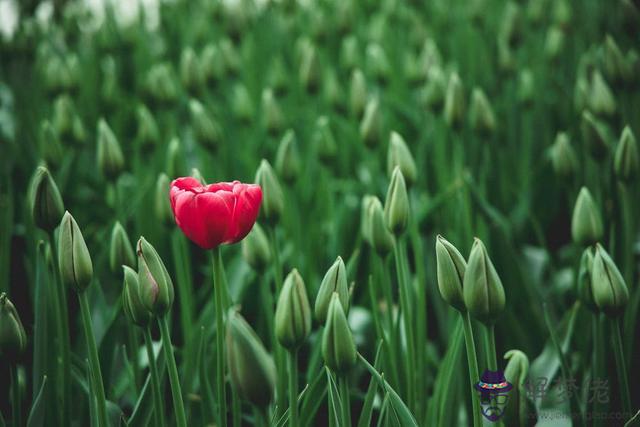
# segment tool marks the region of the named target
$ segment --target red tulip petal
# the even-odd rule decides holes
[[[190,190],[203,187],[200,181],[195,178],[191,177],[181,177],[183,178],[178,178],[172,181],[170,188],[176,187],[181,190]]]
[[[200,194],[196,197],[199,215],[202,219],[202,223],[205,229],[207,244],[203,248],[210,249],[216,247],[224,242],[225,237],[230,227],[230,221],[232,209],[227,200],[218,193],[207,192]]]
[[[234,243],[243,239],[250,231],[257,218],[262,197],[262,192],[260,187],[256,185],[239,184],[234,187],[234,192],[237,199],[234,210],[232,215],[234,227],[233,233],[226,242],[228,243]]]

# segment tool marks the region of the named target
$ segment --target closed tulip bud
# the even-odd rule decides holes
[[[165,173],[161,173],[156,180],[154,199],[154,212],[157,220],[161,223],[166,225],[170,225],[174,224],[174,221],[169,198],[168,196],[170,187],[170,179]]]
[[[374,97],[368,101],[359,129],[360,136],[365,145],[372,148],[378,145],[382,138],[382,120],[379,99]]]
[[[333,371],[337,373],[343,374],[347,373],[356,362],[357,352],[353,336],[350,328],[338,294],[334,292],[331,297],[330,303],[328,307],[326,326],[324,330],[322,342],[322,353],[325,364]]]
[[[231,103],[231,107],[234,115],[239,119],[245,123],[249,123],[253,120],[254,114],[254,106],[249,93],[245,85],[238,83],[233,88]]]
[[[263,159],[261,162],[256,174],[255,183],[261,187],[263,195],[261,210],[266,220],[272,223],[277,221],[280,217],[284,209],[284,195],[280,184],[275,172],[267,160]]]
[[[463,285],[463,295],[465,305],[470,314],[482,322],[487,325],[493,325],[504,309],[505,303],[505,294],[501,280],[495,268],[488,255],[485,247],[481,240],[476,238],[472,247],[464,276]]]
[[[626,58],[611,35],[607,35],[605,39],[603,55],[604,53],[604,58],[603,65],[608,78],[613,82],[630,81],[632,71]]]
[[[285,134],[281,141],[276,154],[275,167],[278,174],[285,182],[292,183],[298,177],[300,170],[300,160],[297,145],[297,139],[293,130],[288,130]]]
[[[120,222],[116,222],[112,230],[110,245],[110,268],[114,274],[118,273],[122,265],[134,267],[136,262],[134,252],[131,243],[127,234]]]
[[[40,130],[40,135],[41,147],[45,161],[49,164],[56,166],[60,165],[64,155],[60,140],[49,120],[44,120],[41,125]]]
[[[136,137],[141,144],[147,147],[157,145],[160,139],[160,133],[158,125],[154,117],[148,108],[143,103],[137,107],[137,133]]]
[[[373,195],[371,200],[368,204],[367,213],[367,223],[369,228],[367,233],[369,237],[371,245],[378,254],[384,258],[393,250],[394,240],[393,235],[387,227],[383,208],[382,204],[378,198]]]
[[[302,86],[308,91],[313,93],[317,90],[320,82],[320,66],[318,62],[318,56],[315,47],[309,43],[303,51],[300,65],[299,76]]]
[[[428,77],[430,72],[434,69],[438,69],[441,70],[442,62],[442,56],[436,43],[433,38],[429,38],[424,41],[420,54],[418,61],[421,69],[420,74]]]
[[[578,166],[578,161],[576,153],[570,143],[569,138],[566,133],[560,131],[557,135],[550,151],[550,159],[555,173],[562,178],[570,178],[576,173]]]
[[[611,90],[600,71],[596,70],[593,74],[591,80],[591,86],[589,96],[589,105],[591,110],[596,114],[604,116],[612,116],[616,111],[616,100]]]
[[[344,96],[344,90],[336,75],[334,68],[326,68],[323,78],[323,94],[324,98],[333,109],[342,112],[344,111],[346,104]]]
[[[567,0],[555,0],[552,5],[552,16],[553,22],[563,27],[568,25],[571,19],[572,15],[572,10],[570,5]]]
[[[629,125],[624,127],[621,137],[615,152],[614,163],[614,170],[617,177],[620,181],[630,182],[637,176],[639,165],[638,149],[636,140]]]
[[[262,113],[265,126],[268,131],[272,134],[278,133],[284,127],[284,117],[279,105],[277,102],[271,89],[265,89],[262,93]]]
[[[349,97],[349,106],[352,116],[357,117],[361,117],[367,103],[367,87],[365,77],[361,70],[355,69],[351,75]]]
[[[388,80],[391,73],[391,66],[384,50],[378,43],[372,43],[367,46],[366,53],[366,58],[367,68],[376,79],[381,82],[385,82]]]
[[[534,76],[530,69],[525,69],[519,73],[517,92],[518,100],[524,105],[530,105],[533,101],[536,94],[536,88]]]
[[[133,323],[141,327],[146,327],[149,323],[151,319],[151,314],[142,303],[140,297],[138,275],[134,269],[126,265],[122,266],[124,274],[122,300],[123,311],[129,320]]]
[[[237,50],[230,39],[226,38],[220,41],[219,45],[222,55],[223,62],[225,66],[225,70],[228,75],[233,76],[237,75],[240,69],[242,61],[240,56]]]
[[[64,205],[60,193],[56,184],[46,167],[39,165],[32,179],[30,188],[31,210],[33,221],[37,227],[49,232],[53,231],[60,222],[64,212]]]
[[[82,234],[75,220],[67,210],[61,220],[58,241],[58,260],[61,279],[65,285],[69,286],[77,292],[83,292],[89,285],[93,276],[93,269],[90,255]]]
[[[317,119],[313,136],[313,142],[316,147],[318,155],[321,161],[325,162],[329,162],[334,159],[337,153],[337,145],[330,126],[329,120],[326,116],[322,116]]]
[[[448,82],[446,91],[444,109],[444,117],[448,125],[454,128],[458,128],[461,127],[464,121],[465,107],[465,103],[463,87],[458,74],[454,72],[451,75]]]
[[[466,311],[463,294],[463,282],[467,265],[465,260],[456,247],[438,234],[436,243],[437,279],[439,291],[443,299],[450,305],[459,311]]]
[[[293,350],[299,347],[309,335],[311,330],[311,310],[308,299],[304,282],[297,269],[293,269],[285,279],[276,307],[275,318],[275,333],[276,337],[282,346],[290,350]]]
[[[587,145],[592,156],[597,160],[603,160],[609,151],[609,138],[605,124],[601,122],[592,115],[591,112],[585,110],[582,114],[580,126],[583,139]]]
[[[384,209],[385,220],[388,228],[393,234],[397,236],[403,233],[407,227],[410,208],[406,185],[402,172],[397,165],[392,174],[391,180],[388,189],[385,202]]]
[[[406,143],[400,134],[392,130],[391,134],[387,156],[387,170],[389,177],[391,177],[396,166],[399,167],[409,186],[413,185],[417,179],[417,168],[413,157]]]
[[[322,281],[316,298],[314,310],[316,319],[323,324],[326,322],[329,305],[333,294],[337,294],[344,310],[348,312],[349,306],[349,293],[346,268],[342,259],[339,255],[336,260],[326,273]]]
[[[103,176],[110,180],[115,180],[120,174],[124,168],[124,159],[122,151],[115,135],[104,119],[100,119],[98,123],[97,161],[98,167]]]
[[[355,68],[361,61],[360,56],[360,52],[358,44],[358,38],[354,35],[349,35],[343,39],[340,52],[340,64],[344,70],[349,70]]]
[[[267,80],[269,87],[271,87],[275,93],[280,95],[285,93],[287,91],[289,82],[289,73],[287,69],[281,56],[277,56],[274,60],[268,72]]]
[[[532,412],[527,397],[526,389],[524,385],[528,378],[529,364],[529,360],[525,353],[519,350],[511,350],[505,353],[504,358],[508,361],[504,373],[505,379],[513,385],[514,389],[511,393],[505,409],[505,425],[523,426],[527,425],[528,421],[535,418],[535,412]]]
[[[474,88],[471,99],[470,112],[469,111],[471,126],[475,131],[482,135],[488,135],[494,132],[496,125],[496,121],[492,106],[483,91],[478,88]]]
[[[596,304],[600,310],[610,317],[615,317],[621,314],[626,306],[629,298],[629,294],[627,286],[618,268],[603,247],[598,243],[596,246],[592,269],[592,277],[593,297]]]
[[[440,66],[434,66],[429,69],[427,75],[427,82],[420,96],[423,106],[434,111],[442,108],[444,101],[446,90],[446,78]]]
[[[511,1],[506,4],[500,23],[499,34],[510,46],[517,44],[522,35],[522,30],[523,26],[521,9],[519,5]]]
[[[152,66],[147,75],[146,86],[148,92],[156,102],[168,104],[174,102],[178,96],[178,89],[171,66],[167,63],[160,63]]]
[[[371,237],[370,233],[371,229],[370,224],[369,208],[370,206],[376,198],[376,196],[370,195],[366,195],[362,197],[361,210],[361,234],[365,242],[371,244]]]
[[[196,141],[207,147],[214,148],[222,141],[222,131],[219,125],[199,101],[193,99],[189,102],[189,106],[191,117],[191,121]]]
[[[578,196],[574,207],[571,226],[573,241],[582,246],[586,246],[591,245],[599,241],[603,238],[603,225],[600,212],[590,192],[586,187],[582,187]]]
[[[139,296],[143,306],[150,312],[159,317],[167,313],[171,307],[174,299],[174,290],[172,281],[163,262],[154,247],[141,236],[137,244],[138,268]]]
[[[231,384],[241,397],[259,407],[266,407],[273,400],[276,377],[276,370],[274,362],[255,332],[239,313],[232,311],[229,316],[227,323],[226,340],[226,348]]]
[[[598,309],[593,298],[592,271],[594,255],[594,251],[593,247],[589,246],[583,252],[580,263],[577,284],[577,292],[579,300],[589,309],[594,312],[598,312]]]
[[[202,74],[206,82],[210,83],[214,83],[222,79],[225,73],[225,68],[222,53],[218,46],[212,43],[206,45],[202,52],[200,62]]]
[[[561,54],[565,44],[565,35],[564,31],[560,28],[553,26],[547,31],[544,48],[544,52],[547,58],[551,60],[556,60]]]
[[[26,350],[27,342],[27,336],[17,311],[14,306],[5,293],[0,293],[0,354],[12,359],[18,358]]]
[[[63,143],[71,142],[74,143],[83,143],[86,136],[85,130],[81,120],[77,115],[73,102],[68,95],[60,95],[56,100],[54,104],[53,121],[53,125],[56,133],[61,139]]]
[[[167,163],[166,169],[168,176],[175,177],[183,175],[184,167],[183,168],[184,159],[182,151],[181,142],[177,137],[173,137],[169,142],[167,149],[167,155],[166,159]]]
[[[204,78],[200,61],[196,54],[192,48],[187,48],[182,51],[180,62],[180,75],[183,86],[191,93],[195,93],[201,88]]]
[[[271,252],[268,239],[261,226],[257,223],[255,223],[251,231],[241,242],[242,254],[246,262],[255,270],[259,272],[263,272],[267,268],[271,261]]]

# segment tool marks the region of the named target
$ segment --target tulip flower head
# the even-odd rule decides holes
[[[203,186],[197,179],[190,177],[182,177],[171,182],[170,193],[171,206],[176,223],[187,237],[203,249],[213,249],[222,244],[231,244],[242,240],[252,228],[257,218],[262,200],[262,191],[260,186],[252,184],[243,184],[238,181],[218,183]]]
[[[32,215],[35,225],[40,228],[47,231],[52,231],[59,224],[64,212],[64,205],[58,187],[45,166],[39,166],[36,171],[32,180],[30,189]]]
[[[346,267],[341,257],[339,255],[336,260],[326,273],[321,283],[315,303],[315,315],[318,321],[324,324],[327,318],[327,313],[331,299],[333,294],[337,294],[345,312],[349,310],[349,294]]]
[[[0,355],[6,356],[12,358],[20,356],[26,349],[27,339],[25,331],[16,309],[5,293],[0,293]]]

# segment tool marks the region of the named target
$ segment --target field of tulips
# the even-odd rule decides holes
[[[223,426],[640,426],[640,297],[639,268],[640,3],[635,0],[135,0],[77,1],[0,0],[0,427]]]

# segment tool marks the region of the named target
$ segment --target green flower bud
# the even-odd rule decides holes
[[[603,238],[603,225],[599,209],[592,197],[590,192],[586,187],[582,187],[576,200],[573,212],[571,229],[574,242],[582,246],[587,246],[595,243],[599,241]]]
[[[320,82],[320,66],[318,62],[318,58],[315,47],[309,43],[303,51],[301,61],[299,73],[299,78],[302,85],[306,90],[313,93],[317,90]]]
[[[391,66],[384,50],[378,43],[371,43],[367,46],[366,53],[366,60],[367,68],[376,79],[381,82],[385,82],[388,80],[391,73]]]
[[[636,140],[630,127],[625,125],[621,137],[615,152],[614,163],[614,170],[617,177],[620,181],[630,182],[637,176],[639,165],[638,149]]]
[[[55,166],[59,166],[64,156],[64,154],[61,143],[52,125],[48,120],[44,120],[41,125],[40,130],[40,135],[41,149],[44,158],[47,163]]]
[[[247,88],[241,83],[239,83],[234,86],[232,93],[231,106],[234,115],[245,123],[249,123],[253,120],[254,114],[254,106]]]
[[[206,82],[213,83],[219,81],[224,77],[225,71],[225,67],[221,50],[215,44],[211,43],[206,45],[202,52],[200,62],[202,75]]]
[[[241,242],[242,254],[246,262],[255,270],[262,273],[269,265],[271,261],[271,251],[268,239],[261,226],[257,223],[255,223],[251,231]]]
[[[342,305],[338,294],[334,292],[331,297],[330,303],[328,307],[326,326],[324,330],[322,342],[322,353],[325,364],[333,371],[342,374],[347,373],[356,362],[357,354],[355,343]]]
[[[77,114],[72,99],[67,95],[61,95],[56,100],[54,104],[53,121],[53,125],[56,133],[63,142],[83,143],[86,138],[86,133],[82,122]]]
[[[600,310],[610,317],[615,317],[621,314],[626,306],[629,298],[629,294],[627,286],[618,268],[609,255],[601,245],[597,242],[592,269],[592,281],[593,297],[596,304]]]
[[[56,184],[46,167],[40,165],[36,170],[32,179],[30,189],[30,204],[33,221],[37,227],[49,232],[53,231],[60,222],[64,212],[64,205],[60,193]]]
[[[75,220],[67,210],[61,220],[58,241],[58,258],[60,274],[63,283],[78,292],[84,291],[90,285],[93,275],[93,269],[90,255],[82,234]]]
[[[592,156],[597,160],[603,160],[609,151],[609,141],[607,129],[605,124],[595,118],[590,111],[583,111],[580,125],[582,136]]]
[[[544,48],[544,52],[547,58],[551,60],[555,60],[558,59],[564,48],[565,42],[565,35],[564,31],[560,28],[553,26],[547,31]]]
[[[365,145],[371,148],[376,147],[382,138],[382,120],[379,100],[376,96],[368,101],[365,110],[364,115],[360,124],[359,132],[361,138]]]
[[[172,281],[163,262],[153,246],[141,236],[137,244],[138,270],[139,293],[142,304],[145,308],[156,316],[160,317],[167,313],[170,309],[174,299],[174,290]]]
[[[525,353],[519,350],[511,350],[505,353],[504,359],[509,361],[508,362],[504,372],[507,381],[518,387],[523,386],[525,383],[528,375],[529,365],[529,360]]]
[[[413,185],[417,179],[417,168],[413,157],[406,143],[400,134],[392,130],[390,137],[389,146],[387,156],[387,172],[390,178],[391,177],[396,166],[399,167],[409,186]]]
[[[159,222],[168,226],[174,224],[174,220],[168,195],[169,193],[170,182],[169,178],[166,174],[162,173],[158,176],[155,187],[154,202],[154,211],[156,218]]]
[[[476,238],[472,247],[464,276],[463,285],[463,295],[465,305],[470,314],[485,324],[490,325],[494,324],[504,309],[505,303],[505,295],[502,283],[495,268],[488,255],[485,247],[481,240]]]
[[[338,295],[344,311],[348,311],[349,307],[349,291],[347,279],[346,267],[341,257],[339,255],[336,260],[326,273],[322,281],[316,298],[314,310],[316,319],[323,324],[326,322],[328,310],[332,296],[335,292]]]
[[[281,56],[277,56],[274,60],[269,70],[267,79],[270,87],[274,90],[276,94],[283,94],[287,91],[288,87],[289,74]]]
[[[27,336],[17,311],[14,306],[5,293],[0,293],[0,354],[14,360],[20,356],[26,350],[27,342]]]
[[[288,130],[285,134],[281,141],[276,154],[275,168],[279,176],[281,176],[285,182],[292,183],[298,177],[300,170],[300,161],[295,132],[292,130]]]
[[[309,335],[311,330],[311,310],[308,299],[304,282],[297,269],[293,269],[285,279],[276,307],[275,318],[275,335],[281,345],[290,350],[293,350],[299,347]]]
[[[120,222],[116,221],[112,230],[110,245],[110,268],[115,275],[123,265],[131,267],[134,267],[136,262],[134,252],[131,243],[127,234]]]
[[[576,153],[570,143],[568,135],[563,132],[559,132],[556,137],[550,151],[550,155],[552,166],[556,174],[562,178],[570,178],[576,173],[578,166],[578,161]]]
[[[385,220],[388,228],[394,235],[398,236],[404,232],[408,223],[410,208],[406,185],[402,172],[397,165],[392,174],[391,180],[388,189],[385,202],[384,209]]]
[[[198,180],[201,184],[206,185],[206,182],[202,174],[199,169],[194,167],[191,170],[190,176]]]
[[[326,116],[322,116],[317,119],[312,139],[316,147],[318,155],[321,161],[327,163],[334,159],[337,153],[337,145],[330,126],[329,120]]]
[[[137,272],[127,265],[122,266],[124,274],[122,300],[123,311],[129,320],[133,323],[141,327],[146,327],[149,323],[151,319],[151,314],[144,306],[140,298],[138,276]]]
[[[348,70],[353,69],[361,62],[357,37],[351,34],[343,39],[340,51],[340,64],[343,69]]]
[[[529,360],[525,353],[519,350],[510,350],[503,356],[508,362],[504,372],[505,379],[512,384],[514,388],[511,393],[505,409],[505,424],[509,425],[522,426],[527,425],[530,420],[535,419],[535,413],[531,412],[530,406],[524,384],[527,380],[529,367]]]
[[[482,90],[478,88],[474,88],[472,94],[469,114],[472,128],[481,135],[489,135],[493,133],[496,127],[496,121],[492,106]]]
[[[524,105],[531,105],[535,96],[537,88],[536,88],[534,76],[530,69],[525,69],[520,72],[518,82],[517,92],[518,100]]]
[[[183,175],[184,168],[183,166],[184,160],[181,145],[181,141],[177,137],[173,137],[169,142],[167,149],[167,167],[166,165],[167,174],[172,177],[175,177]]]
[[[349,97],[349,105],[350,111],[353,117],[361,117],[367,103],[367,87],[365,77],[361,70],[355,69],[351,75]]]
[[[520,6],[510,0],[506,5],[503,13],[498,32],[499,36],[511,46],[515,45],[521,39],[523,26]]]
[[[371,244],[371,228],[370,223],[369,208],[373,202],[376,196],[370,195],[366,195],[362,197],[361,210],[361,234],[365,242]]]
[[[370,244],[379,255],[384,258],[393,250],[394,242],[393,234],[388,230],[382,204],[378,198],[372,195],[369,203],[368,203],[366,216],[367,218],[366,222],[368,226],[368,230],[366,234],[369,236]]]
[[[425,108],[428,108],[434,111],[442,108],[443,106],[447,85],[446,78],[444,73],[439,65],[435,65],[428,70],[426,84],[420,95],[420,101]]]
[[[446,92],[444,108],[444,118],[448,125],[455,128],[461,127],[464,121],[465,105],[464,92],[463,87],[458,74],[454,72],[451,75],[448,82]]]
[[[421,70],[420,74],[428,78],[432,71],[436,69],[441,72],[442,62],[442,56],[434,39],[429,38],[424,41],[418,60],[419,66]],[[444,90],[444,83],[443,88]]]
[[[565,0],[557,0],[552,2],[552,12],[553,22],[565,28],[569,23],[571,19],[572,15],[571,5]]]
[[[325,99],[332,108],[340,112],[343,112],[345,108],[344,90],[339,81],[333,68],[327,68],[325,71],[323,83],[323,94]]]
[[[274,362],[255,332],[239,313],[231,311],[227,322],[226,343],[227,359],[229,367],[231,383],[240,396],[255,405],[261,407],[267,406],[273,400],[276,377],[276,370]]]
[[[284,195],[280,184],[275,172],[267,160],[263,159],[261,162],[256,174],[255,183],[261,186],[263,197],[261,209],[263,215],[268,222],[276,222],[280,217],[284,209]]]
[[[577,284],[577,292],[579,300],[589,309],[594,312],[598,312],[598,309],[593,298],[592,272],[594,253],[593,247],[589,246],[583,252],[580,263]]]
[[[465,260],[456,247],[438,234],[436,243],[437,279],[439,291],[443,299],[450,305],[459,311],[466,311],[463,294],[463,282],[467,265]]]
[[[180,75],[183,86],[191,93],[196,93],[202,86],[204,78],[200,61],[195,52],[192,48],[188,47],[182,51],[180,62]]]
[[[149,94],[156,102],[160,103],[169,104],[175,102],[178,96],[178,89],[173,71],[169,63],[160,63],[152,66],[147,75],[146,82],[146,88]]]
[[[196,141],[204,146],[211,148],[215,148],[222,141],[222,131],[219,125],[205,108],[198,100],[192,99],[189,103],[189,108],[191,116],[191,121]]]
[[[237,75],[240,69],[241,65],[241,58],[233,44],[231,40],[227,38],[220,41],[219,45],[222,55],[223,61],[227,74],[232,75]]]
[[[632,76],[632,71],[627,60],[615,41],[612,36],[608,34],[605,39],[603,54],[604,58],[603,63],[604,69],[609,79],[614,82],[629,81]]]
[[[98,167],[103,176],[110,180],[115,180],[120,174],[124,168],[124,157],[117,139],[113,132],[104,119],[100,119],[98,123],[97,161]]]
[[[606,116],[612,116],[616,111],[616,100],[610,88],[599,70],[595,70],[591,79],[591,86],[589,96],[589,105],[592,111],[596,114]]]
[[[266,128],[271,134],[275,134],[281,131],[284,126],[284,117],[279,105],[277,102],[271,89],[267,88],[262,93],[262,106],[261,106],[264,123]]]
[[[144,104],[140,104],[137,109],[137,117],[138,121],[137,134],[136,138],[138,139],[143,146],[152,146],[157,145],[160,139],[160,133],[158,125],[154,117],[148,108]]]

